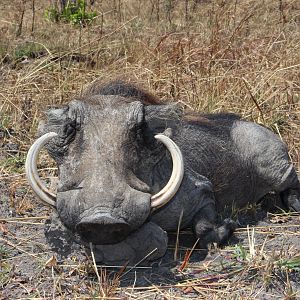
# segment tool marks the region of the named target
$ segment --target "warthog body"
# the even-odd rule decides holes
[[[217,225],[218,212],[222,211],[227,207],[243,207],[250,203],[255,203],[272,190],[279,194],[285,206],[290,209],[300,212],[299,181],[294,168],[289,160],[287,149],[279,137],[260,125],[242,120],[238,116],[231,114],[209,114],[185,113],[177,105],[161,105],[153,96],[128,84],[115,82],[104,86],[94,84],[84,95],[62,108],[49,110],[47,122],[40,128],[41,133],[54,132],[59,135],[47,142],[47,149],[59,166],[59,184],[55,202],[59,218],[67,229],[79,235],[83,242],[92,242],[95,246],[97,259],[105,262],[136,261],[157,248],[149,259],[153,259],[163,255],[167,246],[167,236],[165,231],[176,230],[181,215],[181,228],[191,227],[203,247],[212,242],[223,243],[235,229],[235,223],[228,219]],[[169,180],[172,170],[172,159],[164,145],[158,142],[154,137],[157,133],[164,133],[180,148],[184,164],[184,175],[180,187],[169,202],[161,206],[151,207],[151,196],[161,190]]]

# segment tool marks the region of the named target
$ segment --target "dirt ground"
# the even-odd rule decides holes
[[[20,216],[12,204],[17,199],[11,199],[12,193],[7,182],[1,182],[0,232],[1,270],[0,277],[1,299],[189,299],[297,299],[300,295],[300,232],[300,214],[270,214],[263,210],[243,212],[237,219],[243,223],[226,246],[219,248],[211,247],[207,255],[195,245],[195,237],[187,230],[180,233],[178,247],[175,251],[176,233],[169,233],[169,250],[163,258],[148,265],[98,267],[99,277],[96,275],[91,258],[86,255],[82,247],[72,248],[68,257],[61,257],[50,249],[44,235],[44,222],[52,211],[39,204],[31,194],[29,198],[33,208]],[[13,191],[15,198],[23,198],[26,191],[18,190]],[[176,251],[177,259],[173,258]]]

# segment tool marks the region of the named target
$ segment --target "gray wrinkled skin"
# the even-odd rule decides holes
[[[156,259],[165,253],[167,245],[166,231],[177,230],[179,216],[183,213],[181,228],[191,226],[202,247],[212,242],[221,243],[227,240],[237,226],[231,219],[225,219],[221,225],[217,225],[218,212],[222,211],[227,207],[243,207],[249,203],[255,203],[272,190],[279,194],[285,206],[290,209],[300,212],[300,185],[295,170],[290,162],[285,144],[269,130],[256,124],[242,120],[233,114],[202,115],[193,113],[185,114],[177,105],[159,105],[153,97],[131,85],[116,82],[105,86],[92,86],[85,96],[72,101],[65,107],[48,111],[48,121],[40,128],[41,134],[52,131],[58,132],[59,136],[48,143],[47,149],[59,166],[59,183],[57,197],[57,213],[62,224],[60,228],[79,235],[83,244],[93,243],[97,261],[111,264],[115,262],[137,262],[157,247],[156,251],[148,260]],[[167,132],[182,151],[185,167],[185,175],[181,186],[174,198],[165,206],[155,211],[151,211],[150,202],[151,195],[158,192],[169,180],[172,169],[172,162],[168,151],[154,139],[154,134]]]
[[[110,265],[117,265],[121,266],[128,262],[130,263],[141,262],[141,264],[153,261],[163,256],[167,249],[168,238],[167,233],[158,226],[151,222],[147,222],[137,230],[131,234],[124,240],[118,243],[110,245],[91,245],[96,262],[104,262]],[[60,256],[64,257],[80,250],[80,245],[82,245],[86,248],[86,252],[90,255],[90,244],[81,240],[79,236],[66,228],[61,222],[59,217],[55,211],[46,222],[45,230],[45,234],[47,241],[52,249]]]

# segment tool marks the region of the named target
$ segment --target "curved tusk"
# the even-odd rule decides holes
[[[156,208],[160,207],[164,205],[171,200],[178,190],[181,184],[183,178],[184,172],[184,166],[182,154],[178,146],[168,137],[162,134],[159,134],[154,137],[163,143],[171,153],[173,164],[173,168],[171,176],[168,182],[165,187],[156,194],[151,197],[151,207]]]
[[[28,152],[25,164],[25,170],[27,179],[31,187],[37,196],[45,203],[55,207],[56,205],[56,195],[50,192],[41,180],[38,174],[37,165],[37,161],[39,153],[43,146],[51,139],[57,136],[58,134],[54,132],[50,132],[45,134],[36,140],[30,148]]]

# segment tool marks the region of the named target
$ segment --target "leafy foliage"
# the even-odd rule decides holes
[[[248,260],[249,256],[249,253],[248,255],[247,251],[243,245],[239,244],[235,245],[234,253],[234,257],[238,260],[240,261],[244,261]]]
[[[281,259],[277,264],[279,267],[291,270],[298,271],[299,273],[300,269],[300,256],[298,256],[288,259]]]
[[[90,24],[97,15],[97,13],[95,12],[87,12],[86,9],[86,4],[85,0],[78,0],[74,1],[68,1],[65,7],[64,6],[61,12],[55,7],[51,7],[47,9],[46,9],[44,14],[45,18],[53,22],[57,22],[61,21],[69,23],[76,25],[79,25],[84,26]]]
[[[18,45],[16,47],[14,51],[13,56],[16,59],[22,59],[27,57],[31,58],[35,58],[42,54],[44,49],[41,45],[31,42],[26,42]],[[1,123],[0,125],[1,127]]]

